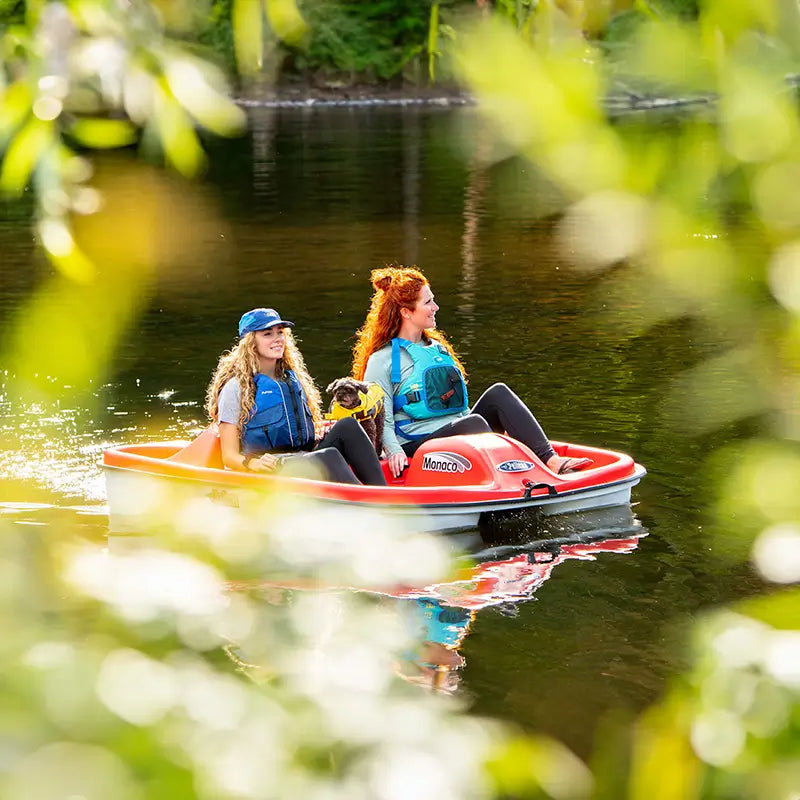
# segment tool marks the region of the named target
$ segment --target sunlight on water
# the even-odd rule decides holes
[[[13,403],[3,382],[0,386],[0,480],[26,485],[53,495],[52,503],[62,508],[67,502],[71,509],[80,513],[102,513],[105,509],[96,505],[105,501],[105,488],[100,463],[103,450],[111,444],[159,439],[168,440],[189,439],[205,426],[200,405],[196,402],[169,402],[175,391],[167,390],[138,398],[139,408],[127,407],[114,400],[115,395],[132,396],[118,385],[105,384],[80,404],[71,401]],[[34,511],[36,507],[49,508],[50,504],[20,502],[30,497],[28,492],[18,498],[8,494],[8,488],[1,498],[0,513],[17,513]]]

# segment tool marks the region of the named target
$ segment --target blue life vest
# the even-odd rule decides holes
[[[411,419],[395,422],[395,431],[407,438],[414,438],[402,429],[411,422],[461,413],[468,408],[468,398],[466,385],[462,373],[445,347],[435,342],[427,346],[396,337],[392,342],[391,383],[397,387],[393,399],[393,408],[406,414]],[[401,384],[401,348],[406,350],[413,360],[413,371]]]
[[[262,374],[255,375],[255,408],[242,433],[242,449],[243,453],[287,452],[310,449],[315,440],[315,434],[313,420],[304,391],[300,382],[291,370],[286,370],[282,380],[276,380]]]

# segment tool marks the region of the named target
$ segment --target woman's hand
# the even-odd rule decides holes
[[[324,419],[320,422],[315,424],[315,437],[316,441],[319,441],[330,431],[334,424],[334,420]]]
[[[408,466],[408,460],[404,452],[401,451],[396,453],[391,454],[387,460],[391,474],[396,478],[400,476],[405,468]]]
[[[246,469],[257,472],[268,472],[273,471],[278,464],[278,458],[272,454],[266,453],[258,457],[252,457],[246,461]]]

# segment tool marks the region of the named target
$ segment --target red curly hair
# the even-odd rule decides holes
[[[413,309],[416,305],[421,289],[429,283],[424,275],[414,267],[386,267],[372,270],[370,278],[374,290],[369,311],[363,326],[356,332],[356,343],[353,350],[352,376],[358,380],[363,380],[368,360],[372,354],[386,345],[394,338],[398,336],[402,323],[401,308]],[[466,380],[467,373],[455,352],[442,331],[432,329],[423,331],[427,338],[438,342],[445,347]]]

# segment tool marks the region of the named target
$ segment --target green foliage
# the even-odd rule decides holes
[[[236,67],[235,48],[232,21],[232,0],[212,0],[208,13],[202,18],[198,32],[198,40],[211,49],[221,61],[229,72],[233,73]]]
[[[0,28],[9,25],[21,23],[24,19],[25,14],[26,0],[0,0]]]
[[[602,44],[604,51],[612,56],[617,55],[616,51],[625,49],[633,42],[641,26],[655,18],[665,20],[670,18],[683,19],[692,19],[696,18],[698,11],[697,3],[693,0],[657,0],[656,2],[638,3],[632,8],[621,11],[611,16],[603,30],[599,32],[597,38]]]
[[[398,566],[384,565],[385,586],[444,578],[448,560],[443,540],[410,533],[380,522],[357,534],[338,515],[281,500],[281,519],[274,514],[277,497],[254,496],[237,512],[178,491],[152,505],[151,523],[159,525],[161,547],[115,539],[108,552],[64,525],[55,544],[42,535],[25,535],[4,517],[0,522],[0,614],[16,623],[6,629],[0,655],[5,692],[0,734],[9,750],[0,770],[0,796],[24,800],[61,796],[158,800],[177,797],[225,800],[404,797],[412,786],[415,798],[435,800],[446,786],[449,797],[488,800],[507,785],[531,797],[537,786],[556,787],[555,797],[585,797],[592,782],[586,767],[566,749],[543,736],[529,742],[509,739],[496,724],[467,715],[462,706],[405,682],[393,668],[400,654],[417,645],[394,599],[361,592],[288,590],[284,582],[231,585],[230,578],[289,576],[300,585],[359,584],[366,552],[392,552]],[[181,514],[198,515],[190,533],[180,521]],[[272,517],[276,523],[254,535],[256,524]],[[408,764],[420,765],[420,775],[408,775]],[[54,781],[62,795],[47,791]],[[483,771],[492,760],[491,780]],[[521,769],[518,757],[531,757]]]
[[[390,775],[407,780],[409,763],[424,765],[421,785],[394,784],[394,796],[493,797],[583,797],[593,790],[588,769],[558,745],[540,737],[516,738],[402,682],[392,671],[393,657],[413,644],[381,600],[342,593],[255,596],[231,591],[231,580],[279,572],[302,582],[359,583],[364,553],[390,553],[409,572],[384,576],[401,583],[444,578],[447,557],[431,541],[373,524],[359,542],[348,525],[321,525],[314,510],[294,509],[263,536],[254,534],[253,519],[272,519],[272,498],[255,498],[258,508],[238,510],[164,495],[151,503],[152,513],[171,533],[165,548],[111,557],[72,530],[54,542],[0,519],[0,614],[7,621],[0,656],[5,692],[0,728],[6,747],[0,771],[0,795],[22,800],[52,796],[144,798],[374,797]],[[671,433],[715,432],[759,414],[772,420],[773,438],[712,456],[720,472],[719,527],[767,581],[800,584],[800,514],[797,412],[800,354],[800,207],[795,198],[800,166],[800,113],[784,84],[800,23],[795,5],[761,0],[707,0],[696,23],[639,12],[625,18],[623,66],[634,76],[680,90],[713,90],[718,98],[716,122],[692,120],[671,130],[649,129],[642,134],[610,124],[603,112],[607,63],[578,27],[551,26],[536,13],[527,32],[496,17],[457,32],[458,68],[502,144],[497,153],[519,152],[562,191],[559,235],[577,267],[589,271],[613,269],[622,302],[614,323],[637,330],[687,316],[726,333],[728,350],[685,371],[664,402]],[[221,133],[235,129],[238,113],[222,96],[218,74],[171,42],[148,5],[135,18],[115,5],[77,2],[69,8],[52,3],[37,26],[5,34],[0,112],[1,188],[18,195],[30,184],[38,196],[40,241],[61,274],[30,302],[2,362],[40,366],[46,358],[84,384],[101,377],[125,325],[137,312],[145,276],[161,254],[145,249],[155,222],[100,225],[84,161],[70,145],[109,147],[128,145],[135,129],[108,111],[144,127],[180,172],[193,175],[203,162],[195,124]],[[796,750],[800,729],[800,596],[795,588],[705,620],[697,629],[695,666],[618,739],[631,743],[594,760],[596,774],[609,773],[631,799],[792,798],[800,782]],[[295,67],[384,78],[396,75],[417,55],[428,36],[430,6],[401,5],[402,15],[386,23],[398,4],[331,2],[306,8],[313,29],[308,52],[296,50]],[[88,43],[110,44],[123,73],[151,103],[120,102],[125,90],[104,84],[96,70],[71,71]],[[270,4],[263,11],[277,30],[300,30],[295,14]],[[708,201],[724,182],[738,186],[737,211]],[[261,58],[261,27],[247,41],[250,57]],[[81,249],[72,227],[78,214],[89,232]],[[718,376],[736,373],[736,392],[726,391]],[[690,3],[658,7],[692,17]],[[103,247],[124,249],[126,257],[102,258]],[[231,8],[220,2],[218,21],[230,18]],[[179,213],[170,207],[170,235]],[[34,332],[53,332],[45,345]]]
[[[600,38],[607,50],[616,46],[623,46],[631,41],[639,27],[647,21],[647,16],[636,10],[629,10],[613,16]]]
[[[401,0],[384,0],[378,3],[366,3],[349,0],[311,0],[299,6],[311,29],[307,40],[293,45],[277,44],[282,73],[286,75],[308,74],[323,78],[372,81],[393,79],[400,75],[408,64],[422,53],[426,40],[430,10],[427,5]],[[230,0],[213,0],[199,31],[199,41],[212,48],[229,68],[235,69],[234,2]],[[270,30],[265,30],[265,37],[269,42]]]
[[[430,5],[409,0],[382,0],[366,3],[355,0],[324,0],[300,5],[309,22],[312,35],[306,48],[292,51],[291,70],[335,77],[345,76],[351,81],[356,78],[369,81],[390,79],[400,75],[408,64],[421,53],[427,39]]]
[[[498,0],[495,6],[497,13],[509,19],[520,29],[524,28],[533,13],[542,6],[534,0]]]
[[[118,148],[137,143],[140,129],[146,133],[143,141],[157,144],[166,162],[187,177],[200,173],[206,160],[196,130],[197,125],[224,136],[237,133],[243,128],[244,114],[226,97],[223,77],[215,68],[193,55],[168,33],[161,16],[148,3],[122,9],[115,3],[76,2],[69,7],[58,3],[46,4],[26,24],[6,30],[0,43],[6,58],[0,69],[0,151],[4,155],[0,179],[0,191],[17,196],[31,183],[37,189],[39,236],[53,264],[72,279],[89,282],[96,272],[71,231],[71,218],[97,210],[98,194],[84,185],[91,173],[78,156],[78,148]],[[180,29],[180,19],[170,19],[169,25]]]
[[[558,228],[566,257],[583,271],[616,270],[602,286],[622,299],[613,312],[613,324],[638,332],[688,316],[725,342],[717,354],[685,370],[665,397],[663,415],[670,430],[688,436],[723,432],[754,417],[770,418],[773,436],[711,453],[696,467],[716,473],[718,527],[712,551],[738,561],[749,560],[764,579],[781,584],[800,583],[800,516],[797,393],[800,377],[800,205],[795,201],[800,145],[800,111],[784,80],[794,71],[800,19],[796,5],[775,0],[707,0],[697,12],[687,5],[643,3],[616,18],[606,33],[608,43],[625,44],[614,51],[614,68],[636,81],[674,93],[708,93],[716,97],[713,120],[689,118],[668,126],[609,123],[603,110],[610,61],[584,37],[580,18],[559,17],[559,25],[537,13],[529,33],[496,18],[460,28],[456,42],[457,69],[501,143],[498,153],[518,152],[561,189],[564,199]],[[791,797],[800,783],[796,749],[800,708],[800,595],[795,589],[710,618],[698,629],[696,666],[628,732],[631,744],[626,796],[633,800]],[[604,786],[619,769],[618,753],[595,767]]]
[[[650,0],[649,4],[660,15],[674,15],[688,19],[696,18],[699,10],[698,5],[698,0]]]
[[[311,31],[307,42],[297,46],[278,45],[279,71],[286,76],[304,76],[337,82],[390,81],[409,74],[408,67],[426,55],[428,76],[432,80],[451,77],[441,68],[453,38],[452,16],[475,9],[473,0],[450,0],[446,2],[417,3],[406,0],[383,0],[367,3],[350,0],[307,0],[299,5]],[[696,0],[638,0],[634,3],[621,3],[615,13],[608,11],[617,5],[587,2],[585,22],[592,21],[590,35],[607,43],[609,47],[629,43],[640,23],[653,17],[694,18],[698,12]],[[234,0],[212,0],[207,14],[203,17],[198,36],[200,42],[209,46],[229,69],[236,69],[236,46],[233,24]],[[509,20],[528,35],[536,17],[552,16],[554,3],[531,0],[498,0],[491,6],[493,14]],[[250,28],[256,26],[261,15],[254,0]]]

